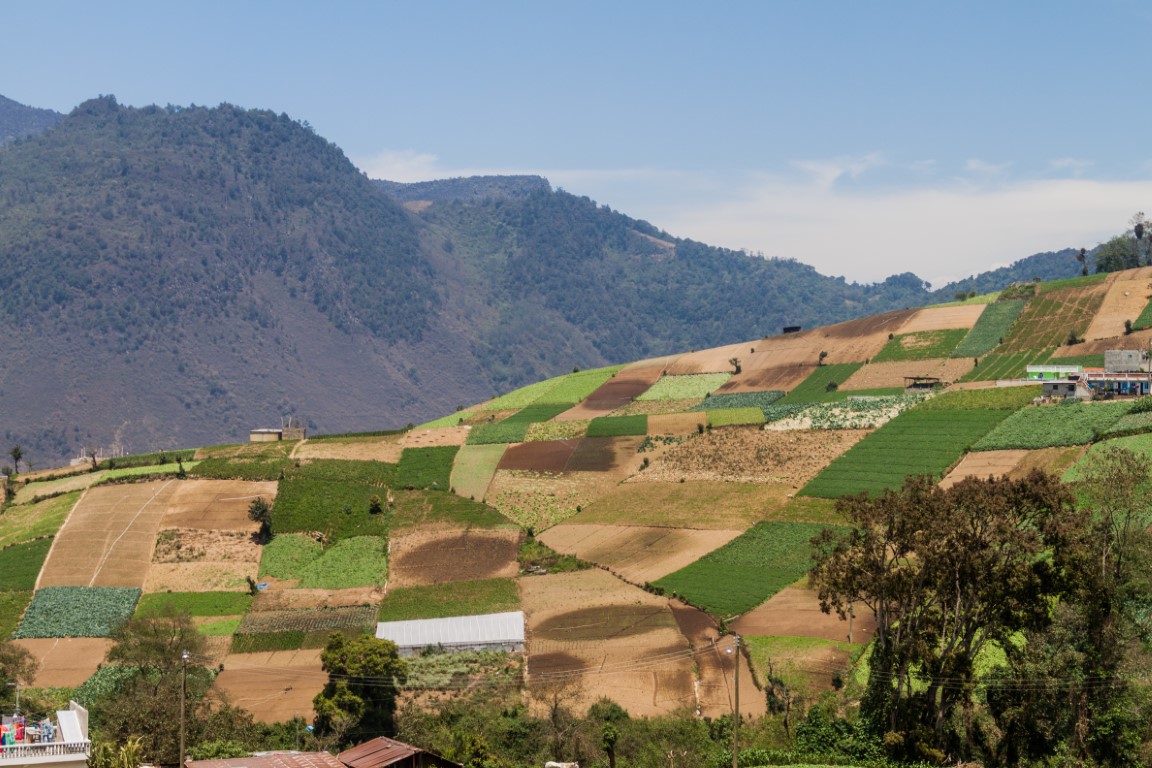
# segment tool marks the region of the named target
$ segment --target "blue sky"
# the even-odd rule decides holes
[[[408,181],[483,173],[532,173],[682,237],[799,260],[828,273],[868,282],[907,270],[937,284],[1044,250],[1093,245],[1122,230],[1135,210],[1152,210],[1152,147],[1146,139],[1149,111],[1143,80],[1152,52],[1152,5],[1128,0],[1085,2],[655,2],[336,2],[25,2],[0,5],[6,44],[0,48],[0,94],[26,104],[66,111],[96,94],[114,94],[124,105],[231,103],[274,110],[308,122],[372,177]]]

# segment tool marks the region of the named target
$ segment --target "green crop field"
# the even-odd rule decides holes
[[[754,407],[762,409],[772,405],[785,396],[785,392],[778,390],[769,390],[767,391],[738,393],[728,394],[719,394],[706,397],[704,401],[689,410],[694,411],[708,411],[722,409],[732,409]]]
[[[810,540],[827,526],[807,523],[761,522],[727,544],[688,566],[657,581],[655,585],[669,593],[674,593],[719,618],[725,618],[740,614],[760,604],[780,590],[801,578],[812,566]]]
[[[1107,429],[1102,432],[1102,437],[1119,437],[1152,432],[1152,412],[1141,412],[1139,413],[1127,413],[1122,416]]]
[[[245,613],[250,605],[253,598],[248,594],[239,592],[168,592],[144,594],[137,605],[135,616],[156,616],[168,611],[186,613],[192,616],[232,616]]]
[[[1003,340],[1009,337],[1011,329],[1025,306],[1025,302],[1020,300],[994,302],[986,308],[973,327],[952,352],[952,357],[958,358],[971,357],[981,357],[995,349]]]
[[[633,415],[631,416],[601,417],[592,419],[586,433],[588,437],[611,437],[620,436],[643,435],[647,434],[647,415]]]
[[[464,421],[479,412],[474,410],[462,410],[424,423],[416,427],[416,430],[449,428],[457,426],[463,423]]]
[[[439,446],[435,447],[404,448],[396,471],[395,486],[408,489],[422,489],[426,488],[446,490],[450,487],[450,477],[453,461],[460,446]]]
[[[969,390],[949,390],[923,402],[917,409],[921,411],[938,410],[1015,410],[1031,404],[1033,400],[1041,395],[1042,389],[1041,384],[1023,386],[1003,387]]]
[[[466,441],[467,445],[487,445],[516,443],[525,441],[530,422],[516,422],[510,423],[504,422],[479,424],[471,428]]]
[[[300,573],[323,553],[323,546],[310,536],[302,534],[278,534],[263,547],[259,570],[259,577],[269,577],[286,580],[299,578]]]
[[[1028,407],[1016,412],[974,445],[974,450],[1035,449],[1062,446],[1078,445],[1090,443],[1119,420],[1132,406],[1132,402],[1110,402],[1106,403],[1079,403]]]
[[[17,638],[108,637],[124,621],[132,615],[142,590],[130,588],[55,586],[37,590],[22,620],[13,635]]]
[[[320,556],[305,566],[299,573],[300,581],[297,587],[333,590],[384,584],[388,574],[387,540],[380,536],[359,536],[341,540],[326,548]]]
[[[24,613],[31,601],[34,593],[30,590],[17,592],[0,592],[0,639],[8,639],[19,624]]]
[[[1133,330],[1142,330],[1152,328],[1152,300],[1150,300],[1143,309],[1133,323]]]
[[[765,418],[770,422],[790,418],[805,418],[810,420],[810,429],[863,429],[874,428],[897,414],[918,404],[923,400],[924,395],[918,394],[908,395],[899,390],[901,394],[882,396],[870,396],[846,399],[839,401],[801,405],[769,406],[765,411]]]
[[[706,411],[708,423],[715,427],[734,425],[760,424],[766,420],[762,409],[758,407],[747,407],[745,408],[726,408]]]
[[[731,378],[732,373],[705,373],[701,374],[667,375],[662,377],[646,391],[635,399],[639,401],[668,400],[687,400],[705,397],[720,387]]]
[[[1100,290],[1090,291],[1080,286],[1061,289],[1042,290],[1041,294],[1029,301],[1012,328],[1011,333],[999,351],[1010,353],[1051,349],[1066,343],[1074,330],[1077,336],[1083,335],[1102,302],[1105,294]]]
[[[577,372],[560,377],[558,381],[540,396],[537,402],[542,403],[554,403],[575,404],[580,402],[610,379],[625,366],[619,365],[597,369]]]
[[[27,541],[41,537],[55,535],[80,496],[79,490],[27,504],[7,507],[0,517],[0,546],[6,546]]]
[[[196,449],[185,449],[181,450],[161,451],[149,453],[131,455],[107,459],[99,464],[99,469],[111,469],[162,465],[175,463],[179,461],[187,463],[193,460]]]
[[[333,540],[358,535],[380,535],[387,531],[386,515],[370,513],[371,496],[386,497],[388,488],[396,483],[397,465],[378,462],[332,460],[316,460],[297,467],[289,467],[279,487],[273,508],[273,531],[277,533],[318,531],[327,533]],[[433,464],[437,471],[443,471],[442,461],[438,458]],[[427,457],[417,454],[421,463]]]
[[[967,329],[949,329],[945,330],[925,331],[894,336],[871,361],[875,362],[912,361],[948,358],[968,333]]]
[[[901,486],[908,475],[929,475],[939,478],[960,458],[964,452],[1009,415],[1011,411],[982,410],[930,411],[911,408],[866,437],[830,464],[802,489],[801,494],[826,498],[838,498],[866,491],[874,493]]]
[[[1055,291],[1062,290],[1068,288],[1073,288],[1089,286],[1101,283],[1108,277],[1108,273],[1099,273],[1090,275],[1053,280],[1038,284],[1038,294],[1043,295]]]
[[[233,635],[230,653],[251,653],[302,649],[304,641],[304,632],[297,630],[292,631],[257,633],[237,634]]]
[[[51,538],[43,538],[23,543],[8,546],[0,550],[0,591],[29,591],[35,588],[38,575],[52,543]]]
[[[830,384],[840,385],[861,367],[864,363],[842,363],[819,366],[796,387],[776,403],[776,405],[785,405],[818,402],[824,402],[831,399],[843,399],[843,395],[839,395],[836,389],[829,389]]]
[[[478,410],[485,411],[520,409],[538,401],[544,394],[560,385],[565,377],[561,376],[534,383],[500,396],[481,406]]]
[[[540,422],[546,422],[563,412],[570,409],[571,404],[563,403],[530,404],[504,420],[502,424],[530,424]]]
[[[565,420],[561,421],[538,422],[529,425],[525,435],[524,441],[531,442],[561,440],[577,439],[586,435],[589,425],[589,420]]]
[[[448,524],[458,527],[476,527],[481,528],[510,527],[514,524],[489,505],[447,492],[437,491],[400,491],[394,492],[395,500],[390,519],[390,526],[393,530],[427,524]]]
[[[290,464],[287,459],[257,459],[217,457],[200,460],[193,469],[188,470],[188,475],[205,478],[249,480],[255,481],[278,480]]]
[[[378,617],[380,621],[392,621],[425,618],[439,618],[520,610],[519,593],[514,579],[486,579],[425,586],[390,589],[380,606]]]
[[[1020,352],[1002,353],[997,352],[981,359],[976,367],[958,379],[959,382],[982,381],[992,381],[1002,379],[1015,379],[1024,378],[1027,365],[1040,365],[1049,363],[1053,349],[1050,348]]]

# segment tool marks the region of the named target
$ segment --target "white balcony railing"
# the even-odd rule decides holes
[[[80,755],[87,755],[90,750],[90,741],[70,742],[27,743],[8,745],[0,745],[0,764],[10,761],[16,761],[29,760],[37,758],[58,757]]]

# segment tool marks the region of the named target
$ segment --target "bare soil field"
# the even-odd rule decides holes
[[[263,497],[270,503],[275,500],[278,484],[274,481],[254,481],[199,479],[191,479],[178,482],[173,498],[169,503],[161,526],[168,528],[199,528],[211,530],[254,532],[260,527],[247,518],[247,510],[253,499]]]
[[[106,638],[46,638],[42,639],[19,639],[11,642],[28,650],[41,665],[32,685],[39,688],[60,687],[76,687],[86,681],[104,661],[113,642]]]
[[[605,474],[608,478],[620,481],[637,471],[642,460],[637,451],[644,438],[640,436],[622,436],[620,437],[601,437],[583,438],[574,450],[565,467],[565,472],[593,472]]]
[[[564,523],[551,528],[540,535],[539,539],[556,551],[574,555],[584,560],[606,566],[609,570],[630,583],[641,585],[658,579],[688,565],[740,535],[742,530],[697,529],[693,530],[658,527],[589,525]]]
[[[226,695],[230,703],[244,708],[251,712],[257,721],[269,723],[283,722],[297,715],[311,721],[314,717],[312,700],[322,689],[327,681],[327,675],[321,668],[320,649],[244,654],[229,654],[224,660],[224,671],[217,676],[214,687]]]
[[[672,364],[667,369],[670,375],[692,374],[699,373],[730,373],[735,371],[729,360],[736,357],[742,361],[752,354],[750,350],[757,346],[757,341],[732,344],[682,355]]]
[[[458,426],[448,428],[421,430],[412,430],[404,434],[399,445],[404,448],[458,446],[463,445],[470,431],[468,426]]]
[[[188,592],[211,591],[235,591],[247,589],[247,577],[256,578],[258,571],[258,563],[222,562],[189,562],[184,563],[153,564],[148,571],[142,587],[143,591],[148,593],[173,591]]]
[[[396,441],[383,439],[374,441],[324,441],[318,442],[306,441],[295,450],[295,457],[302,459],[330,459],[372,461],[378,461],[390,463],[398,463],[403,449]]]
[[[256,579],[262,549],[253,539],[250,533],[242,531],[218,531],[198,529],[167,529],[159,532],[153,555],[153,561],[144,584],[144,592],[185,591],[228,591],[246,589],[248,577]]]
[[[900,327],[898,333],[903,334],[952,329],[971,329],[975,324],[985,309],[987,305],[983,304],[972,304],[948,307],[935,307],[918,310],[905,324]]]
[[[631,479],[630,483],[697,481],[753,482],[789,485],[799,489],[832,461],[866,436],[869,430],[847,430],[785,431],[761,430],[756,426],[719,428],[693,437],[660,453],[648,468]]]
[[[518,553],[521,534],[518,530],[499,529],[427,531],[418,530],[395,538],[390,542],[389,588],[394,588],[493,578],[511,578],[518,574]]]
[[[745,529],[758,521],[773,516],[784,506],[792,489],[791,484],[743,483],[712,481],[686,482],[629,482],[616,486],[583,507],[582,512],[569,520],[573,523],[615,525],[663,526],[675,528],[727,530]]]
[[[37,586],[92,586],[143,587],[150,566],[157,533],[180,481],[168,480],[133,484],[104,486],[90,489],[85,492],[56,537],[40,575]]]
[[[581,572],[521,578],[519,583],[527,624],[528,681],[535,709],[540,709],[550,688],[564,688],[572,698],[571,708],[581,712],[601,696],[608,696],[637,716],[666,713],[695,703],[692,651],[676,623],[667,600],[628,585],[604,571],[593,569]],[[572,672],[585,671],[573,679]]]
[[[748,366],[743,367],[742,373],[733,377],[716,390],[716,394],[722,394],[776,390],[789,391],[803,381],[818,366],[812,364],[798,364],[780,365],[752,368]]]
[[[840,620],[835,613],[825,614],[821,611],[817,592],[803,587],[793,586],[780,591],[766,602],[732,622],[731,628],[739,634],[746,636],[787,636],[819,638],[847,642],[849,632],[848,622]],[[867,644],[872,638],[876,625],[875,618],[867,608],[862,605],[857,607],[856,614],[852,622],[853,643],[860,645]]]
[[[1124,335],[1124,322],[1136,320],[1152,296],[1152,277],[1127,277],[1114,280],[1109,287],[1101,306],[1084,334],[1084,339],[1089,341],[1116,337]],[[1149,271],[1147,268],[1138,271]]]
[[[697,425],[706,424],[707,420],[705,412],[692,412],[688,413],[673,413],[661,415],[653,415],[648,418],[648,435],[687,435],[697,433],[698,429]]]
[[[504,470],[521,470],[537,472],[563,472],[581,438],[566,440],[530,442],[510,445],[500,459],[497,469]]]
[[[585,420],[607,415],[627,404],[651,387],[661,376],[666,367],[658,361],[648,361],[643,365],[626,367],[594,391],[582,402],[555,417],[557,421],[578,420]]]
[[[955,359],[946,358],[917,361],[896,361],[865,364],[839,386],[844,390],[852,390],[903,387],[906,385],[905,377],[920,376],[937,377],[944,382],[954,382],[975,367],[974,358],[961,358]]]
[[[949,488],[961,480],[971,477],[985,479],[991,476],[997,477],[1009,475],[1030,451],[1024,450],[998,450],[992,451],[971,452],[965,455],[957,465],[938,483],[941,488]]]
[[[734,639],[731,635],[721,636],[714,620],[703,612],[674,599],[670,606],[681,632],[688,640],[694,651],[698,677],[697,688],[697,703],[702,717],[717,717],[731,714],[734,704],[733,669],[738,658],[741,689],[744,693],[740,701],[740,712],[746,716],[759,717],[767,713],[766,698],[758,692],[755,681],[743,654],[735,654],[733,650]]]

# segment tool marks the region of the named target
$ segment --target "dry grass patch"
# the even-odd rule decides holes
[[[734,366],[728,361],[733,358],[738,358],[742,360],[750,354],[750,349],[756,347],[756,341],[744,343],[738,343],[685,354],[681,356],[667,368],[668,374],[673,375],[708,373],[734,373]]]
[[[1088,446],[1069,446],[1065,447],[1057,447],[1026,451],[1026,455],[1008,475],[1009,479],[1022,479],[1034,469],[1060,476],[1069,468],[1088,450]]]
[[[702,397],[684,400],[659,400],[633,401],[613,411],[610,416],[648,415],[652,416],[674,414],[680,414],[703,402]]]
[[[1070,346],[1064,345],[1057,348],[1052,354],[1052,363],[1059,364],[1059,358],[1072,357],[1079,357],[1091,355],[1101,355],[1110,350],[1147,350],[1152,343],[1152,328],[1140,331],[1136,331],[1131,334],[1086,341],[1080,344]]]
[[[527,623],[528,683],[535,711],[542,707],[549,693],[562,686],[572,698],[572,708],[581,711],[602,696],[610,697],[637,716],[664,714],[695,702],[693,660],[688,643],[680,630],[666,600],[628,585],[604,571],[593,569],[579,572],[522,578],[519,583]],[[584,671],[573,679],[572,672]]]
[[[450,478],[451,486],[459,496],[476,500],[483,500],[506,447],[501,444],[492,444],[488,445],[463,445],[455,457]]]
[[[497,470],[488,489],[487,503],[493,506],[502,514],[522,527],[542,530],[566,519],[616,485],[617,481],[601,473],[587,472],[541,473],[516,470]]]
[[[152,564],[143,583],[143,591],[148,593],[174,591],[200,592],[207,591],[235,591],[247,589],[247,578],[256,578],[258,571],[258,562],[249,563],[235,562],[190,562],[184,563]]]
[[[780,484],[695,481],[691,482],[631,482],[616,486],[583,508],[570,522],[584,524],[663,526],[675,528],[729,530],[744,529],[763,519],[767,519],[786,503],[791,486]]]
[[[945,382],[953,382],[976,367],[974,358],[953,358],[915,361],[897,361],[874,363],[862,366],[839,386],[843,390],[855,390],[893,388],[903,388],[906,384],[905,377],[921,376],[936,377]]]
[[[674,413],[649,416],[648,421],[648,435],[686,435],[696,433],[699,425],[707,424],[707,413],[699,412],[691,413]]]
[[[642,584],[654,581],[684,567],[738,536],[742,530],[694,530],[658,527],[587,525],[565,523],[545,531],[538,538],[554,550],[605,566],[620,577],[634,584]]]
[[[374,438],[355,438],[327,441],[306,441],[297,448],[295,457],[303,460],[322,459],[345,460],[379,461],[389,463],[398,463],[402,452],[402,446],[392,437],[376,437]]]
[[[16,505],[23,505],[28,504],[41,497],[65,493],[85,489],[89,487],[105,477],[106,471],[98,471],[89,473],[40,482],[34,482],[21,485],[17,491],[14,501]]]
[[[466,425],[447,428],[419,430],[412,430],[405,433],[400,441],[400,446],[404,448],[460,446],[464,444],[470,430]]]
[[[256,579],[262,548],[255,544],[250,533],[239,531],[217,531],[198,529],[168,529],[158,532],[151,565],[144,583],[144,592],[188,591],[192,592],[215,591],[233,591],[246,589],[248,578]]]
[[[254,532],[259,526],[248,519],[247,511],[250,504],[256,497],[263,497],[270,503],[275,500],[278,484],[274,481],[260,481],[191,479],[179,482],[171,499],[168,503],[163,523],[163,527]]]
[[[260,591],[254,599],[249,612],[294,611],[325,608],[348,608],[361,606],[378,605],[384,597],[384,591],[378,587],[372,586],[333,590],[282,588],[295,581],[277,583],[273,580],[268,580],[273,582],[268,589]]]
[[[392,539],[390,546],[389,587],[396,588],[495,578],[510,578],[517,575],[519,568],[517,558],[521,534],[519,530],[497,529],[471,529],[434,531],[418,530]]]
[[[312,700],[326,684],[328,677],[321,667],[319,648],[306,650],[240,654],[229,654],[224,661],[224,670],[216,678],[215,687],[227,695],[230,703],[248,710],[257,721],[268,723],[284,722],[297,715],[311,721],[314,717]]]
[[[869,434],[867,430],[781,431],[761,430],[756,426],[719,428],[691,438],[662,452],[647,469],[637,475],[631,482],[678,482],[682,477],[687,481],[716,481],[782,484],[800,488],[833,460]]]
[[[37,688],[68,687],[77,687],[87,680],[104,661],[113,641],[106,638],[43,638],[13,640],[15,644],[29,651],[39,663],[39,669],[32,685]]]

